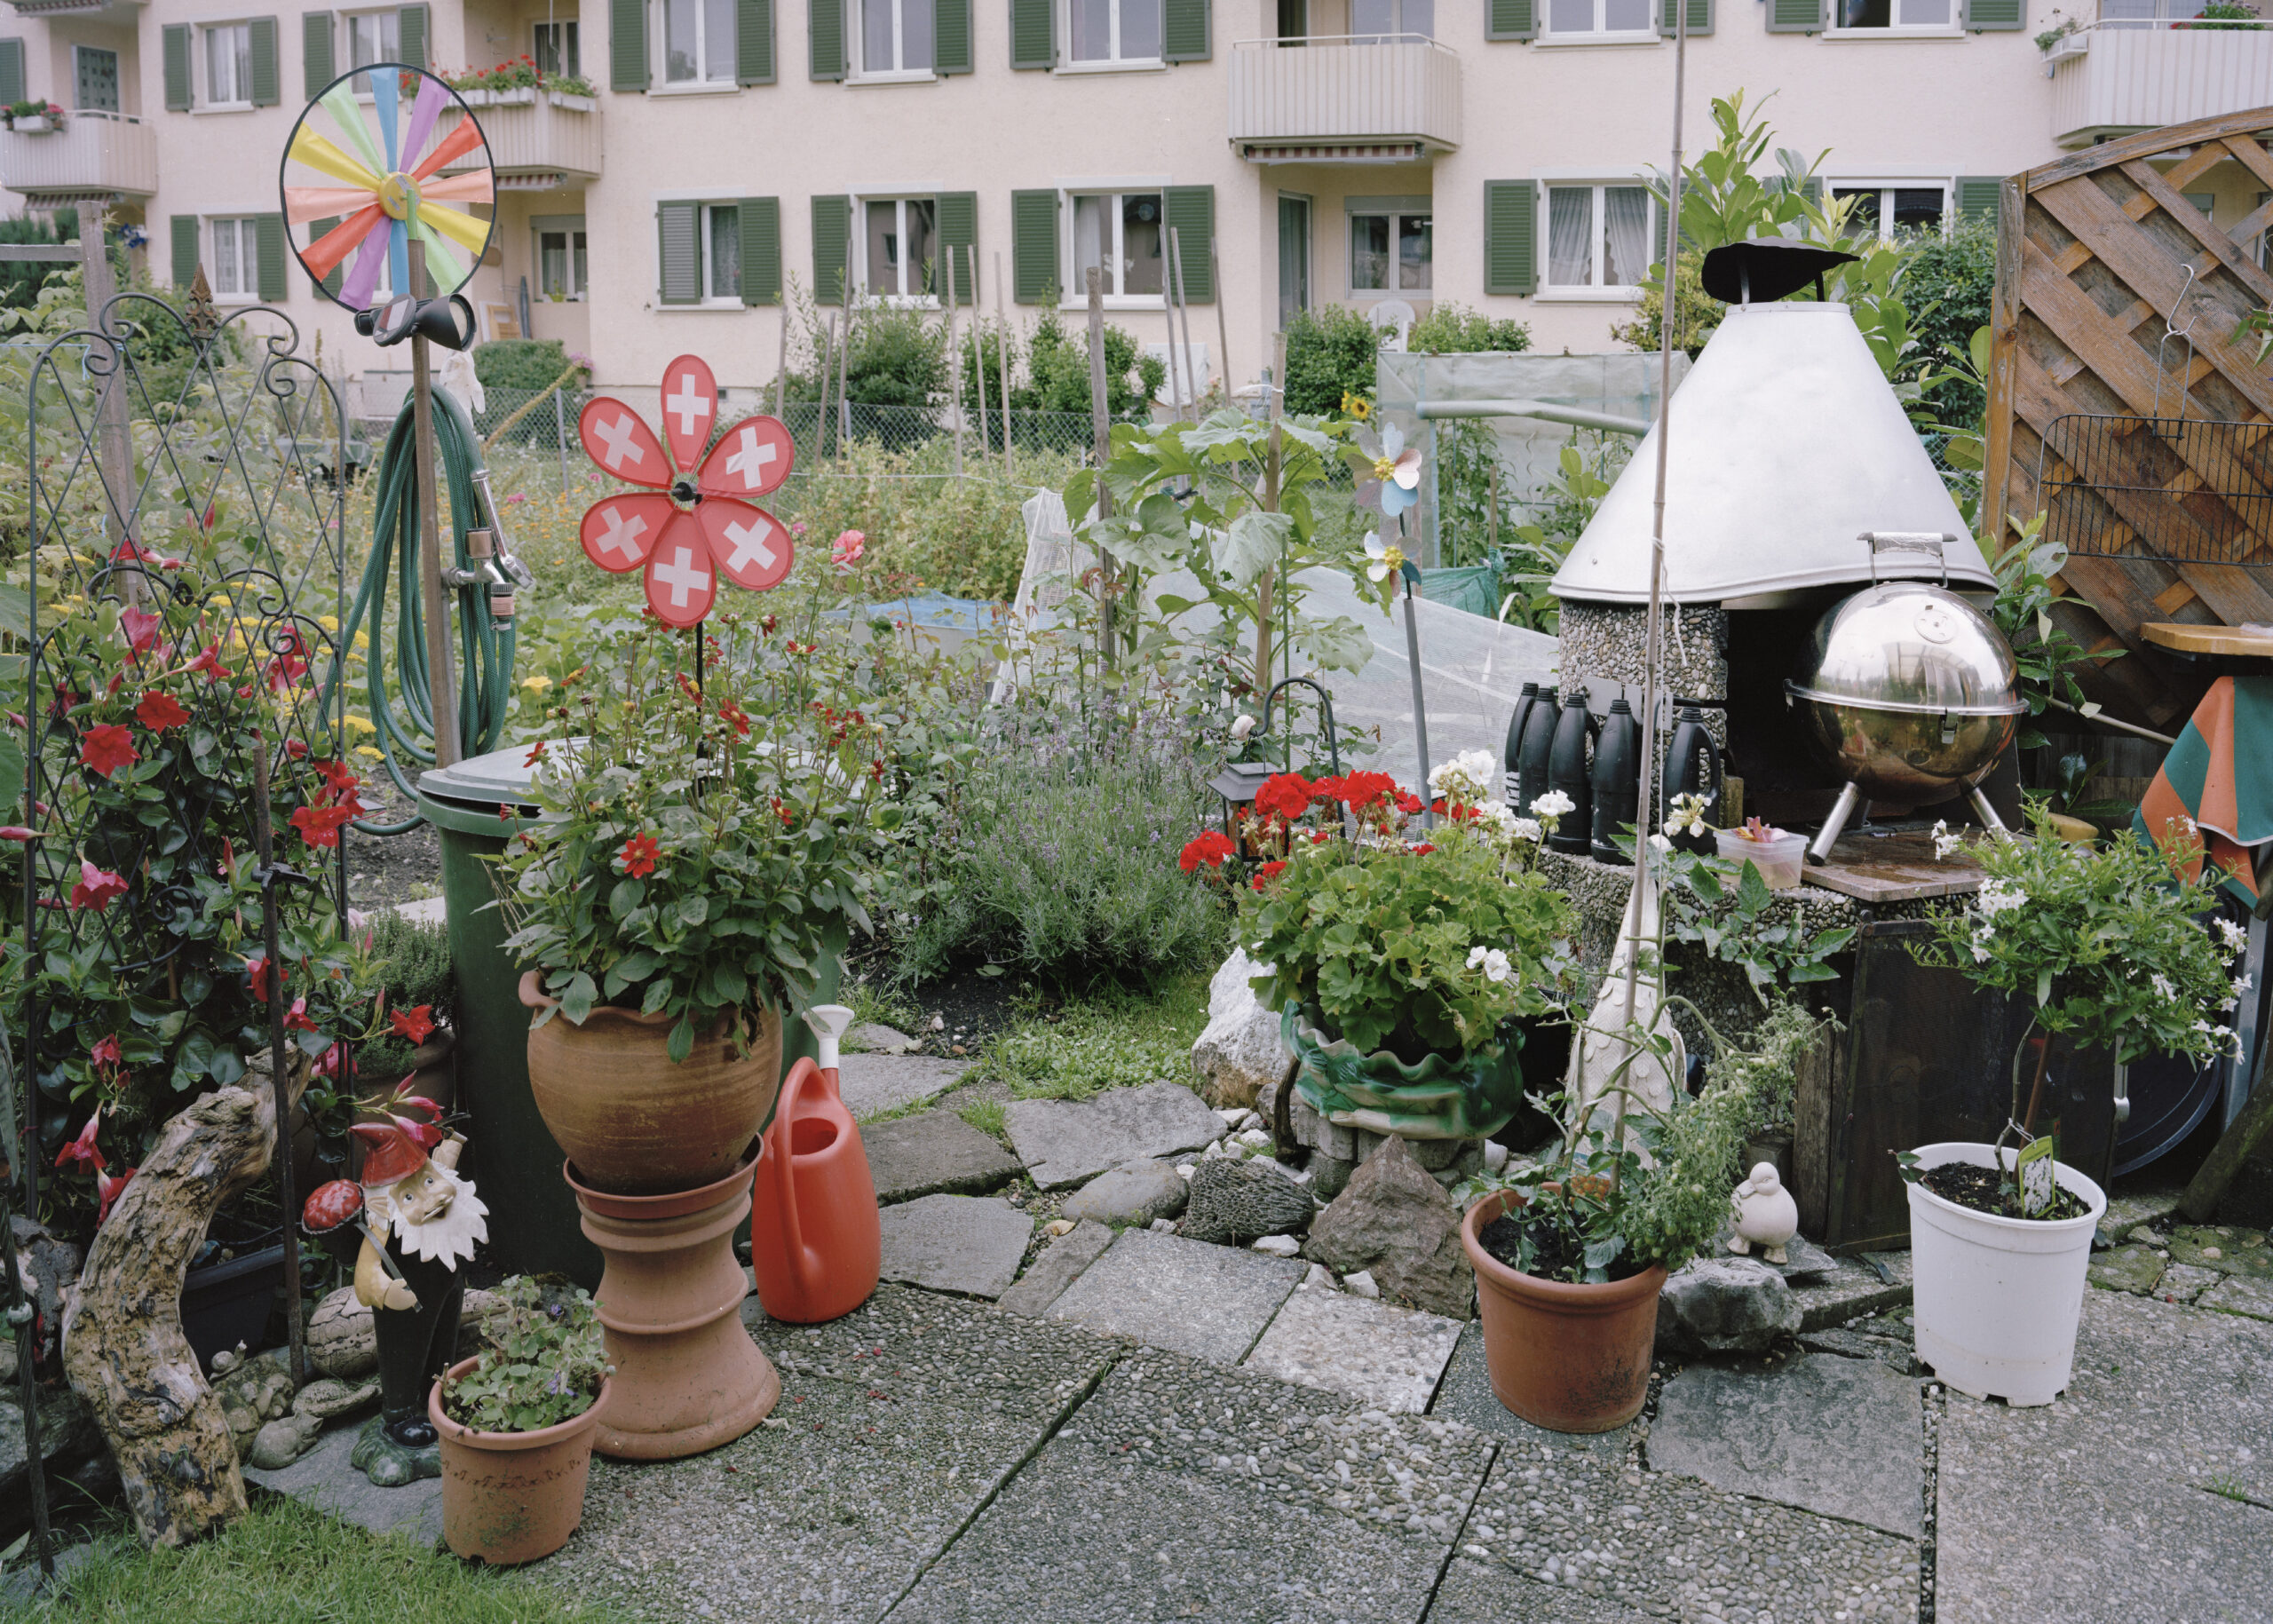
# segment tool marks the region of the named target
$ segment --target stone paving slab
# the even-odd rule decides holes
[[[1454,1559],[1449,1565],[1427,1616],[1427,1624],[1654,1624],[1658,1615],[1507,1573],[1506,1569],[1463,1556]]]
[[[442,1537],[440,1479],[431,1478],[392,1488],[376,1487],[349,1462],[356,1438],[369,1413],[360,1412],[328,1428],[312,1451],[284,1469],[269,1471],[248,1466],[242,1469],[246,1480],[380,1534],[396,1531],[427,1545],[438,1544]]]
[[[862,1126],[860,1137],[880,1204],[887,1205],[933,1193],[981,1193],[999,1187],[1018,1176],[1022,1165],[990,1137],[963,1121],[955,1113],[944,1109]]]
[[[1010,1138],[1035,1183],[1044,1189],[1065,1188],[1125,1163],[1202,1148],[1225,1134],[1224,1121],[1189,1089],[1173,1082],[1157,1081],[1138,1088],[1111,1089],[1089,1101],[1015,1100],[1006,1107],[1005,1121]]]
[[[1011,1285],[1033,1234],[1033,1221],[1024,1211],[998,1198],[934,1193],[881,1209],[882,1277],[939,1291],[994,1299]]]
[[[1857,1522],[1914,1540],[1921,1533],[1924,1435],[1918,1384],[1876,1360],[1802,1354],[1783,1361],[1691,1365],[1664,1383],[1649,1434],[1649,1464],[1657,1472],[1687,1474],[1720,1488]]]
[[[1302,1263],[1147,1231],[1128,1230],[1049,1306],[1047,1318],[1224,1365],[1232,1365],[1247,1354],[1306,1271]]]
[[[1350,1295],[1333,1288],[1303,1284],[1288,1297],[1243,1364],[1247,1367],[1287,1382],[1342,1393],[1389,1412],[1418,1413],[1426,1409],[1461,1332],[1461,1322]]]
[[[1466,1323],[1428,1411],[1432,1417],[1454,1421],[1535,1448],[1544,1446],[1580,1451],[1597,1458],[1606,1467],[1624,1456],[1629,1428],[1594,1435],[1569,1435],[1549,1432],[1524,1421],[1502,1406],[1491,1388],[1480,1321],[1471,1320]]]
[[[840,1093],[844,1104],[859,1121],[941,1093],[957,1084],[967,1068],[967,1063],[915,1055],[846,1052],[840,1057]]]
[[[2197,1300],[2198,1307],[2273,1321],[2273,1287],[2263,1281],[2244,1277],[2228,1279],[2205,1291]]]
[[[1840,1256],[1833,1273],[1790,1282],[1793,1295],[1801,1305],[1802,1332],[1841,1327],[1854,1319],[1909,1305],[1913,1300],[1911,1255],[1906,1251],[1868,1254],[1884,1266],[1892,1279],[1884,1281],[1861,1256]]]
[[[997,1304],[1002,1311],[1038,1318],[1085,1270],[1113,1243],[1114,1232],[1105,1224],[1086,1219],[1047,1246],[1018,1280],[1002,1295]]]

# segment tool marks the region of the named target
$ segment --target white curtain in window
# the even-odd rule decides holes
[[[1558,286],[1585,286],[1593,283],[1591,240],[1593,187],[1550,187],[1549,192],[1549,254],[1548,283]]]
[[[1120,291],[1114,273],[1116,267],[1107,263],[1105,239],[1110,230],[1105,208],[1113,200],[1097,196],[1083,196],[1074,199],[1073,239],[1074,295],[1085,297],[1087,286],[1086,273],[1092,266],[1104,266],[1103,292],[1114,295]]]
[[[1605,187],[1604,284],[1628,288],[1642,283],[1653,257],[1649,239],[1652,210],[1649,191],[1640,186]]]

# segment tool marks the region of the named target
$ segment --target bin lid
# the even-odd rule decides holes
[[[518,745],[466,758],[447,767],[427,770],[418,779],[419,794],[441,803],[475,807],[493,812],[499,804],[509,802],[526,806],[531,804],[530,788],[537,769],[527,762],[528,746]],[[553,748],[573,749],[582,741],[572,740]]]

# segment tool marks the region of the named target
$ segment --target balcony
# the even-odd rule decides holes
[[[155,130],[137,118],[106,112],[81,111],[67,115],[63,129],[38,134],[9,131],[0,134],[0,185],[11,191],[44,200],[147,198],[157,191],[158,162]]]
[[[467,92],[466,99],[482,129],[500,190],[534,191],[588,185],[598,179],[603,170],[600,118],[594,99],[566,95],[556,91],[524,90],[491,92]],[[472,165],[450,165],[445,172],[457,172]]]
[[[1461,131],[1460,62],[1456,51],[1423,36],[1400,35],[1241,41],[1232,52],[1230,140],[1240,155],[1258,162],[1406,162],[1458,148]]]
[[[2047,71],[2053,81],[2053,138],[2061,148],[2079,148],[2107,138],[2273,104],[2273,29],[2212,28],[2158,20],[2104,19],[2058,40],[2047,52]]]

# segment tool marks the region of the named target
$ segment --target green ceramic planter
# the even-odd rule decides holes
[[[1485,1137],[1504,1127],[1522,1105],[1524,1090],[1517,1037],[1465,1057],[1434,1053],[1410,1066],[1388,1050],[1360,1052],[1344,1039],[1330,1038],[1320,1029],[1319,1011],[1291,1003],[1282,1012],[1282,1035],[1299,1060],[1295,1086],[1304,1103],[1335,1124],[1410,1139]]]

